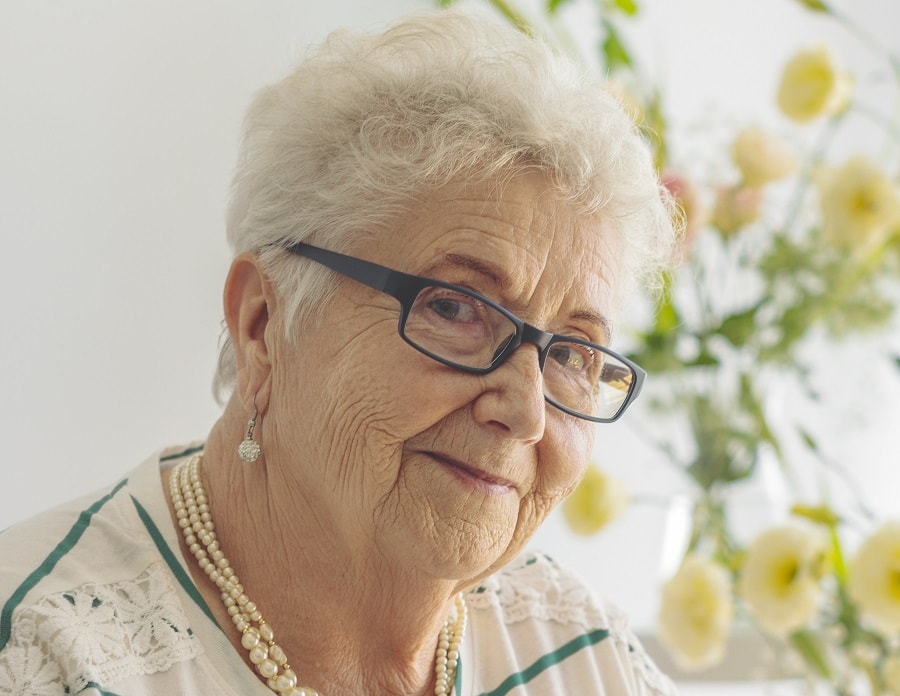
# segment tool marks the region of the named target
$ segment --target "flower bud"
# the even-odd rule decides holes
[[[711,218],[711,222],[720,232],[724,236],[730,236],[743,227],[759,218],[762,198],[761,190],[755,188],[733,187],[722,188],[718,191]]]
[[[743,187],[757,188],[778,180],[792,173],[796,167],[792,152],[784,143],[762,129],[754,127],[746,129],[739,134],[732,145],[732,157],[741,174]]]
[[[782,112],[789,118],[800,123],[805,123],[825,115],[833,115],[841,111],[848,105],[852,91],[852,83],[849,75],[838,68],[832,55],[824,46],[798,52],[785,66],[777,92],[777,102]]]

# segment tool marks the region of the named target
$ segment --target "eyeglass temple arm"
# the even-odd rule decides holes
[[[289,251],[311,259],[333,270],[376,290],[392,294],[390,286],[392,279],[398,272],[380,265],[310,245],[302,242],[286,247]]]

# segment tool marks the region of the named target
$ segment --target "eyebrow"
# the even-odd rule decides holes
[[[510,284],[508,275],[500,271],[494,265],[486,263],[470,256],[453,253],[448,253],[443,256],[436,262],[425,269],[425,276],[433,272],[433,271],[450,267],[459,268],[464,268],[485,276],[491,280],[496,286],[502,289]]]
[[[492,264],[486,263],[470,256],[453,253],[447,253],[424,270],[424,275],[428,276],[436,270],[447,268],[464,268],[485,276],[501,289],[510,285],[509,276],[498,269]],[[571,318],[589,323],[602,329],[604,333],[605,344],[609,344],[612,338],[613,328],[611,320],[599,312],[589,309],[577,309],[570,314]],[[518,314],[522,308],[513,306],[513,311]]]
[[[613,330],[612,321],[605,316],[592,310],[586,309],[580,309],[573,312],[570,316],[574,319],[585,321],[601,328],[605,334],[603,344],[608,346],[611,342]]]

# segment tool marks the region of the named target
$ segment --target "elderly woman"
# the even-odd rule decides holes
[[[656,269],[671,242],[670,213],[642,141],[613,99],[546,46],[501,26],[454,11],[409,18],[380,35],[334,34],[285,79],[261,92],[248,113],[227,230],[236,253],[223,289],[227,338],[219,361],[218,386],[228,395],[223,414],[202,443],[166,449],[105,491],[11,528],[0,536],[0,694],[230,694],[239,695],[480,694],[674,694],[616,613],[547,556],[521,553],[539,525],[580,481],[598,425],[618,419],[641,390],[642,369],[609,348],[613,318],[629,285]]]

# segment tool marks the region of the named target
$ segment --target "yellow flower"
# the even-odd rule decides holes
[[[780,108],[786,116],[800,123],[809,122],[822,115],[833,115],[844,109],[849,102],[852,90],[852,83],[849,75],[839,69],[831,53],[824,46],[798,52],[785,66],[777,92],[777,101]]]
[[[730,236],[743,227],[759,219],[762,196],[760,190],[755,188],[729,187],[718,190],[711,217],[711,222],[720,232],[724,236]]]
[[[793,525],[770,529],[758,536],[749,547],[744,558],[738,583],[738,591],[748,605],[761,626],[774,635],[783,636],[808,624],[817,611],[822,592],[820,581],[826,570],[827,540],[817,529]]]
[[[752,188],[760,187],[785,177],[795,170],[795,161],[792,153],[785,143],[760,128],[752,127],[739,133],[732,146],[732,157],[741,174],[743,186]]]
[[[621,482],[603,473],[595,465],[589,465],[582,480],[579,485],[563,504],[563,514],[571,529],[577,533],[587,535],[594,534],[622,513],[629,503],[629,497],[627,491]]]
[[[887,632],[900,632],[900,522],[893,521],[885,523],[861,545],[850,569],[849,590],[851,597],[859,606],[861,613],[876,626]]]
[[[826,241],[843,249],[867,249],[884,241],[893,233],[900,222],[900,195],[895,184],[886,177],[883,171],[864,156],[857,156],[850,159],[840,168],[824,168],[817,176]]]
[[[676,574],[663,585],[659,624],[660,638],[677,664],[686,671],[705,669],[719,662],[724,654],[733,615],[733,601],[728,573],[722,566],[700,555],[692,554],[687,556]]]
[[[881,669],[884,682],[887,692],[891,696],[900,696],[900,654],[895,653],[887,657],[884,662]]]

